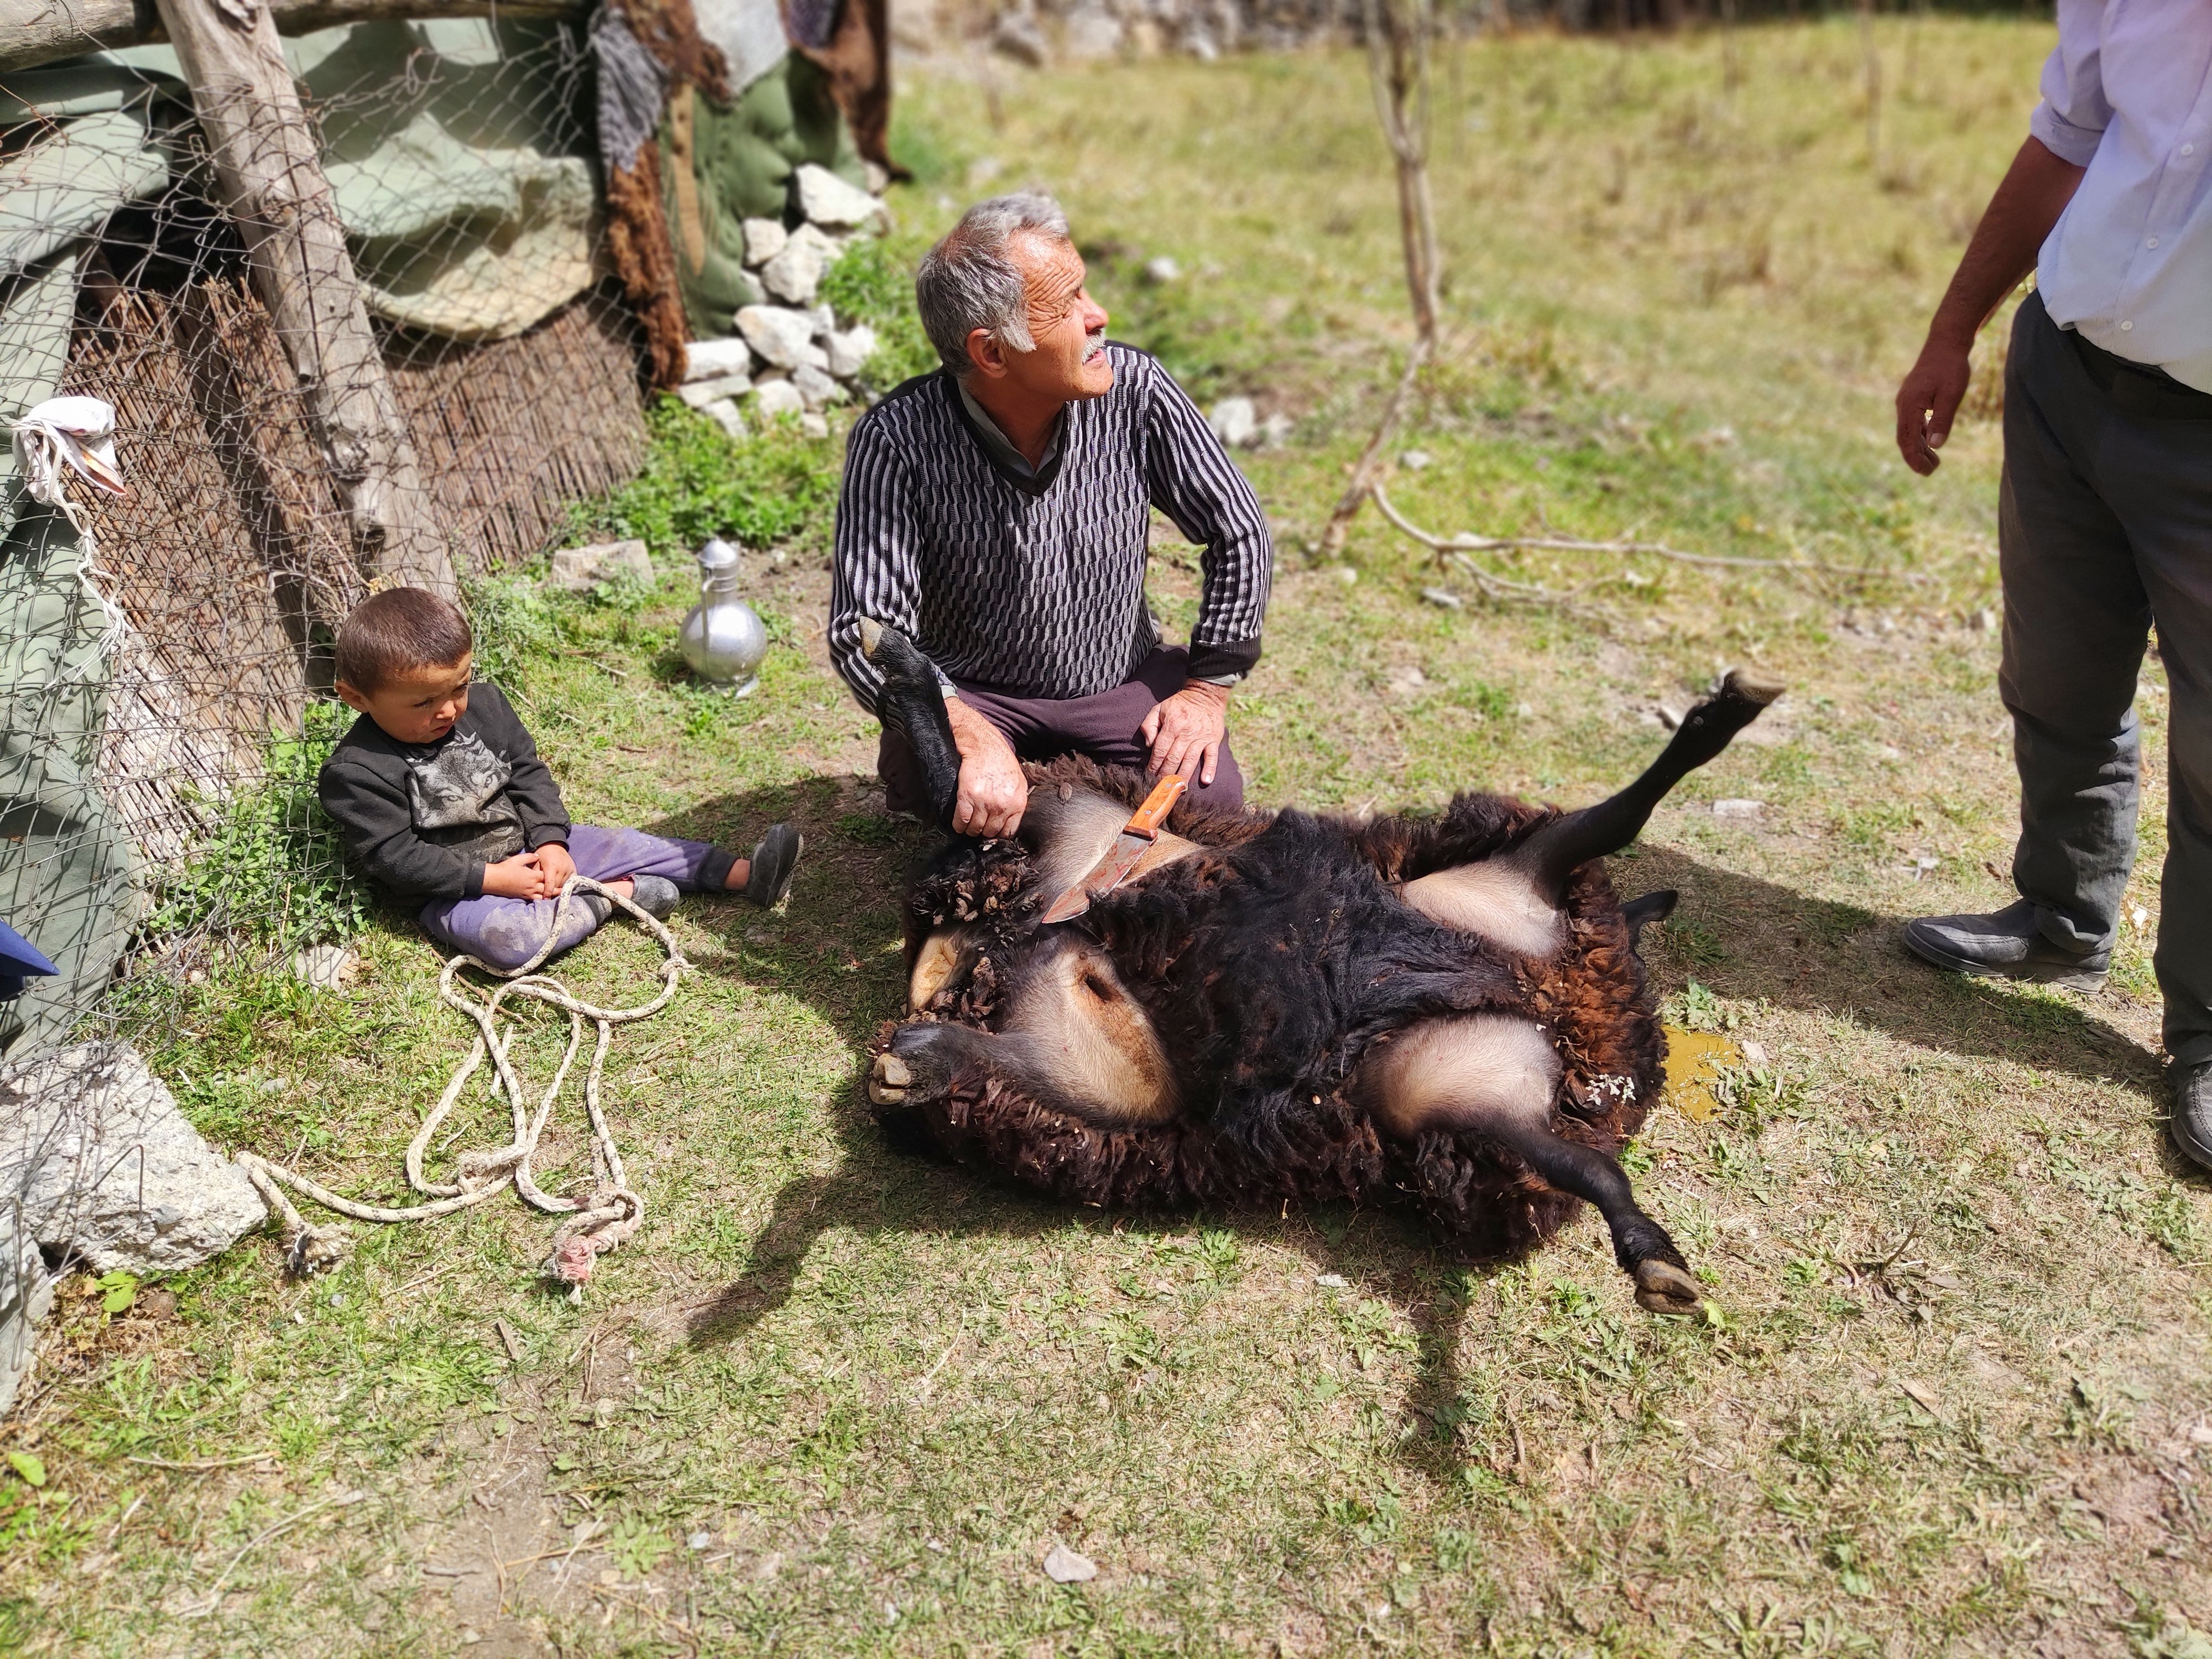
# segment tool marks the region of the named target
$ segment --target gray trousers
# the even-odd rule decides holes
[[[2013,720],[2023,807],[2013,877],[2050,941],[2072,951],[2108,948],[2118,935],[2123,896],[2136,851],[2142,740],[2134,704],[2149,629],[2154,621],[2170,688],[2168,841],[2155,967],[2165,1000],[2164,1036],[2168,1053],[2187,1065],[2212,1058],[2212,398],[2196,398],[2160,378],[2126,369],[2051,323],[2038,295],[2019,307],[2007,368],[2000,537],[2004,619],[2001,693]]]

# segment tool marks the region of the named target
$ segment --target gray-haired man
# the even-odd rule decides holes
[[[1991,915],[1917,918],[1905,928],[1905,943],[1924,959],[1960,971],[2089,988],[2105,978],[2135,850],[2141,745],[2134,705],[2148,633],[2154,620],[2170,687],[2168,839],[2156,957],[2175,1098],[2170,1135],[2180,1153],[2212,1170],[2212,9],[2201,0],[2059,0],[2057,47],[2046,64],[2030,133],[1982,218],[1897,400],[1898,441],[1908,465],[1930,473],[1969,379],[1968,353],[1978,326],[2032,266],[2038,288],[2018,308],[2007,366],[1999,533],[2005,612],[2000,691],[2013,719],[2023,821],[2012,869],[2020,902]]]
[[[1052,199],[1030,193],[979,204],[924,260],[916,277],[921,317],[945,367],[900,386],[854,427],[837,517],[830,646],[835,665],[872,711],[882,682],[859,647],[862,617],[896,627],[936,665],[962,760],[953,828],[980,837],[1012,835],[1027,803],[1020,762],[1070,753],[1188,778],[1194,799],[1238,804],[1243,781],[1225,739],[1228,689],[1256,663],[1272,571],[1272,543],[1256,498],[1186,394],[1148,355],[1103,339],[1108,316],[1087,295],[1085,265]],[[1202,596],[1188,650],[1163,647],[1144,594],[1151,507],[1158,507],[1201,548]],[[894,811],[920,805],[911,756],[887,729],[878,765]]]

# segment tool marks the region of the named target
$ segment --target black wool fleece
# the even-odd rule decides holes
[[[317,791],[322,804],[339,827],[348,851],[358,867],[398,895],[447,900],[481,897],[485,865],[568,838],[570,824],[559,788],[502,692],[489,682],[470,686],[467,708],[447,735],[427,745],[399,744],[362,714],[320,769]]]

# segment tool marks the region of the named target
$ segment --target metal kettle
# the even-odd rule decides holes
[[[766,628],[755,611],[738,593],[739,553],[734,546],[718,537],[708,539],[697,554],[701,572],[701,601],[687,616],[682,626],[679,647],[687,664],[702,679],[730,686],[734,696],[746,696],[758,687],[757,670],[770,644]]]

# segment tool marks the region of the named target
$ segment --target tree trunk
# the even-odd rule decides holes
[[[274,18],[264,0],[155,0],[193,95],[226,209],[246,244],[253,282],[298,378],[309,419],[347,511],[355,556],[364,574],[385,585],[416,585],[458,599],[459,591],[451,555],[424,483],[409,429],[385,370],[310,122],[283,57]]]
[[[1433,24],[1428,0],[1365,0],[1364,10],[1372,87],[1378,118],[1394,158],[1398,188],[1402,257],[1417,335],[1403,371],[1322,536],[1321,551],[1330,557],[1341,551],[1352,520],[1370,492],[1384,448],[1401,419],[1419,373],[1435,350],[1438,319],[1440,259],[1426,168],[1430,131],[1430,44]]]

